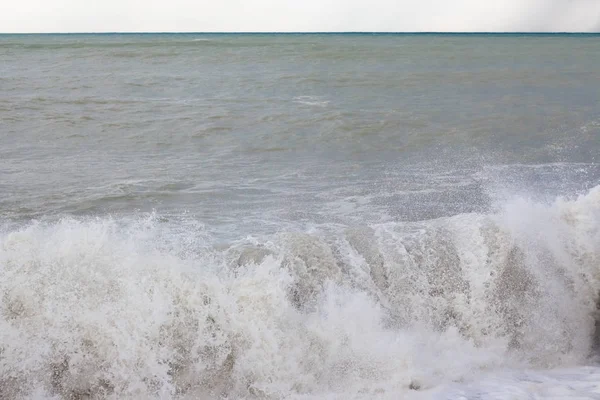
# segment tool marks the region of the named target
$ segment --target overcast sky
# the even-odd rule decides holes
[[[0,32],[88,32],[117,31],[349,31],[595,31],[600,31],[600,0],[0,0]]]

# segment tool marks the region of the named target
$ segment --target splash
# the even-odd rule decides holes
[[[322,232],[289,232],[266,238],[249,238],[224,247],[215,246],[199,224],[170,224],[155,216],[138,220],[102,218],[39,222],[16,228],[6,227],[0,237],[0,389],[5,398],[359,398],[392,398],[423,395],[455,382],[471,382],[483,374],[510,368],[544,369],[588,364],[593,355],[600,247],[600,186],[585,195],[544,204],[521,198],[511,198],[494,214],[465,214],[430,221],[347,227],[334,234]]]

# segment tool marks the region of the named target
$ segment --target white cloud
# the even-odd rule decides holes
[[[55,32],[146,31],[594,31],[600,29],[600,0],[244,0],[102,0],[0,0],[0,32]]]

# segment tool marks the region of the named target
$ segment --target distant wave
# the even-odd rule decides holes
[[[294,98],[294,102],[297,103],[305,105],[312,106],[325,107],[329,105],[330,101],[326,100],[325,101],[322,97],[316,96],[298,96]]]
[[[597,295],[600,288],[598,261],[600,257],[600,186],[575,199],[558,198],[550,204],[537,203],[521,197],[509,199],[496,214],[467,214],[416,223],[397,223],[347,228],[338,234],[288,232],[262,239],[252,238],[216,248],[200,223],[170,224],[155,216],[136,220],[124,218],[64,219],[53,223],[33,222],[19,228],[5,226],[0,236],[0,387],[5,398],[221,398],[397,398],[448,383],[473,379],[483,372],[505,367],[546,368],[586,364],[593,354]]]

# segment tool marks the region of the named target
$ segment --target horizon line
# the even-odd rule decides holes
[[[381,35],[600,35],[600,31],[596,32],[556,31],[238,31],[240,32],[232,31],[85,31],[77,32],[56,31],[52,32],[0,32],[0,35],[111,35],[174,34],[182,34],[197,35],[201,34],[208,35],[264,35],[268,34],[273,35],[340,35],[344,34]]]

